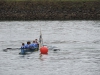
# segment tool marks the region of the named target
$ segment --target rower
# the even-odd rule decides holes
[[[39,48],[39,44],[37,39],[35,39],[35,42],[38,46]]]
[[[26,44],[22,43],[21,49],[25,49],[25,45]]]
[[[30,44],[31,44],[29,40],[25,46],[25,49],[30,49]]]
[[[35,43],[39,44],[38,43],[38,40],[36,39],[35,38]]]
[[[30,45],[32,49],[34,49],[38,48],[38,44],[37,43],[36,44],[34,40],[33,43]]]
[[[21,50],[21,54],[25,54],[25,50],[23,49],[25,49],[25,45],[26,44],[22,43]]]

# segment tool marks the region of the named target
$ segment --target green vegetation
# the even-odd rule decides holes
[[[88,0],[89,1],[85,0],[80,0],[82,1],[78,0],[53,0],[55,1],[51,0],[29,0],[25,1],[21,0],[18,0],[14,1],[16,0],[11,1],[11,0],[6,1],[2,0],[1,2],[0,0],[0,20],[100,20],[100,1],[94,0],[96,1],[90,0],[92,1]]]
[[[52,2],[59,1],[100,1],[100,0],[3,0],[6,1],[54,1]]]

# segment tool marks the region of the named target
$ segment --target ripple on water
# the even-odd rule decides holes
[[[100,22],[98,21],[51,21],[12,21],[3,21],[5,22],[0,22],[0,40],[1,47],[0,45],[0,75],[100,75],[100,70],[99,66],[100,62],[100,45],[99,47],[100,41],[100,26],[99,28]],[[17,50],[8,50],[7,52],[3,52],[2,49],[11,48],[18,48],[20,47],[22,42],[26,43],[28,40],[32,41],[36,38],[39,38],[40,30],[41,29],[43,37],[44,44],[48,46],[49,50],[48,55],[40,55],[40,51],[35,52],[27,55],[19,55],[20,50],[16,49]],[[54,49],[59,49],[61,50],[54,51]]]

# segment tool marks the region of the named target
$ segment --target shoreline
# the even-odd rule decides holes
[[[52,2],[48,1],[17,1],[19,2],[15,1],[9,1],[11,2],[4,1],[0,1],[0,21],[6,21],[4,20],[8,21],[6,20],[11,21],[24,21],[28,20],[26,21],[41,20],[63,20],[61,21],[68,20],[100,20],[100,1],[87,1],[83,2],[85,1],[80,2],[76,1],[75,2],[69,1],[59,1],[55,2],[51,1]]]

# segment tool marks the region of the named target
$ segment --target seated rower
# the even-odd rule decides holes
[[[32,44],[31,43],[31,48],[34,49],[38,49],[38,45],[37,42],[36,44],[34,40]]]
[[[22,43],[21,49],[25,49],[25,45],[26,44]]]
[[[21,54],[25,54],[25,50],[23,49],[25,49],[25,45],[26,44],[22,43],[21,50]]]
[[[38,43],[38,40],[36,39],[35,38],[35,43],[39,44]]]
[[[31,44],[29,40],[25,46],[25,49],[30,49],[31,48],[30,44]]]
[[[37,39],[35,39],[35,42],[38,46],[39,48],[39,44]]]

